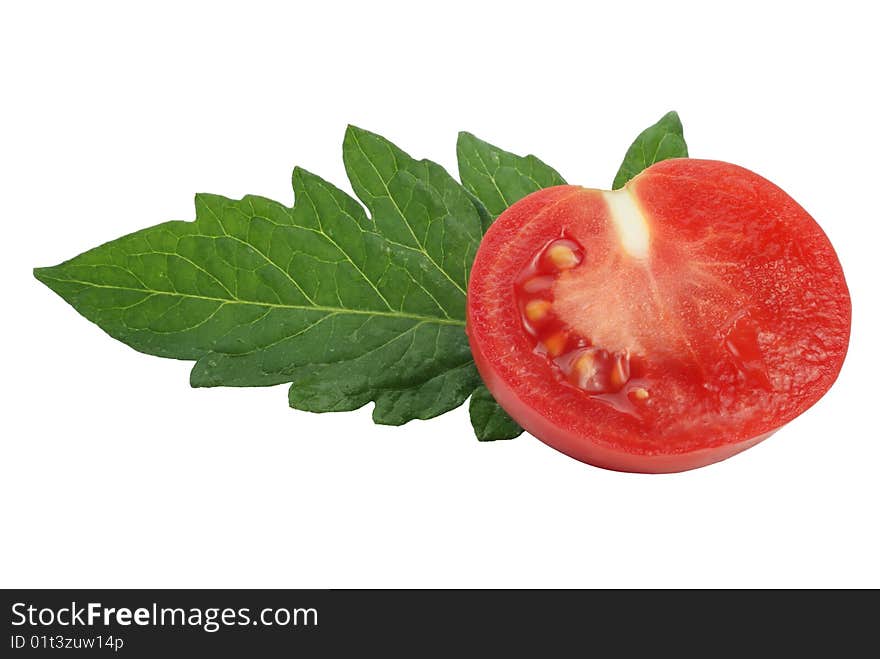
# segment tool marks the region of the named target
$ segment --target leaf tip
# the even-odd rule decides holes
[[[344,135],[343,144],[343,149],[344,159],[346,156],[346,152],[351,149],[362,150],[364,144],[371,144],[373,139],[378,138],[381,142],[386,140],[377,134],[360,127],[353,124],[348,124]]]
[[[683,131],[683,126],[679,115],[676,110],[671,110],[662,117],[658,123],[667,124],[675,128],[676,131],[680,133]]]
[[[307,172],[302,167],[297,165],[293,169],[291,175],[291,182],[295,190],[298,182],[302,181],[302,180]]]
[[[35,279],[48,288],[53,291],[60,294],[58,288],[60,284],[57,269],[60,266],[53,266],[49,267],[37,267],[33,268],[32,272]]]
[[[51,287],[49,282],[52,278],[52,274],[57,266],[55,267],[37,267],[33,268],[32,272],[34,277],[39,281],[44,284]]]
[[[303,183],[311,181],[318,181],[326,183],[321,177],[307,169],[298,165],[293,168],[291,177],[295,184],[298,183]]]
[[[345,132],[345,138],[348,139],[349,137],[356,138],[364,135],[371,134],[367,130],[353,124],[347,124]]]
[[[189,384],[191,388],[205,388],[217,386],[217,383],[211,378],[210,367],[204,359],[198,359],[195,363],[190,371],[189,378]]]

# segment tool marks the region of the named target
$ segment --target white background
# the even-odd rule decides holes
[[[0,10],[3,323],[0,587],[771,586],[880,586],[878,515],[878,242],[877,22],[865,3],[716,3],[472,3],[431,3],[429,11],[417,3],[240,3],[238,9],[219,3],[9,2]],[[110,339],[30,276],[31,267],[52,265],[107,240],[167,219],[193,219],[192,193],[260,194],[291,203],[290,170],[297,163],[347,188],[341,157],[342,132],[349,122],[385,135],[417,157],[431,157],[455,172],[455,134],[463,128],[514,152],[535,152],[573,183],[607,186],[633,136],[671,108],[680,111],[692,155],[741,163],[780,184],[818,219],[839,252],[852,294],[854,315],[851,351],[837,384],[817,405],[765,443],[723,463],[684,474],[651,477],[602,471],[569,459],[529,437],[486,445],[474,441],[464,408],[434,420],[392,429],[371,424],[370,410],[319,416],[287,409],[285,388],[190,390],[187,363],[144,356]]]

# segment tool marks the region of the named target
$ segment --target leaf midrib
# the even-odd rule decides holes
[[[511,205],[497,183],[495,176],[495,172],[489,170],[488,166],[480,153],[479,149],[474,149],[475,152],[484,170],[491,181],[495,189],[498,193],[506,208]]]
[[[55,277],[39,272],[38,277],[62,283],[78,284],[89,287],[143,293],[200,300],[225,304],[235,304],[304,311],[316,311],[340,315],[348,314],[353,315],[377,316],[464,327],[466,321],[450,318],[443,318],[403,312],[363,310],[319,305],[297,305],[248,300],[238,298],[230,299],[176,292],[164,291],[153,289],[100,284],[81,280]]]

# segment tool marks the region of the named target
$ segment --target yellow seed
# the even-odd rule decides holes
[[[550,356],[556,357],[561,354],[563,351],[567,342],[567,336],[562,332],[558,332],[548,337],[544,342],[544,346]]]
[[[599,368],[593,353],[584,353],[576,359],[572,366],[577,378],[577,384],[582,388],[590,390],[595,390],[598,384],[594,379],[598,372]]]
[[[578,373],[580,379],[587,379],[594,376],[598,369],[594,355],[591,353],[584,353],[576,359],[573,365],[573,369]]]
[[[619,389],[624,385],[629,378],[629,354],[625,352],[616,356],[610,379],[612,387]]]
[[[547,255],[551,262],[559,269],[569,269],[578,264],[578,257],[570,247],[562,244],[555,244],[547,250]]]
[[[527,319],[532,322],[537,322],[543,319],[547,314],[551,307],[551,303],[546,300],[535,299],[528,302],[525,306],[525,314]]]
[[[646,400],[650,396],[649,392],[645,389],[640,387],[632,390],[632,396],[638,400]]]

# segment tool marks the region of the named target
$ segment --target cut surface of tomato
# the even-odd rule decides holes
[[[468,290],[468,335],[479,372],[500,405],[530,433],[567,455],[597,466],[624,471],[673,473],[719,461],[752,446],[810,407],[829,389],[840,371],[849,342],[851,304],[842,269],[827,236],[805,210],[774,184],[741,167],[717,161],[674,159],[656,163],[615,192],[564,185],[537,191],[508,208],[489,228],[476,255]]]

